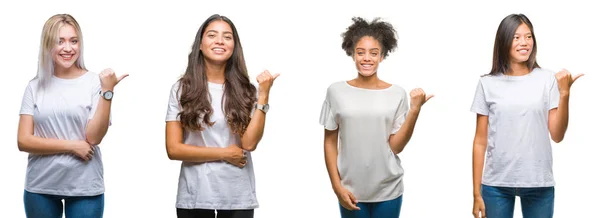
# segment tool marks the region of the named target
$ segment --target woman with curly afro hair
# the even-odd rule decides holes
[[[419,88],[410,91],[410,106],[406,91],[402,87],[385,82],[378,77],[378,66],[397,46],[396,32],[392,25],[377,18],[370,22],[355,16],[352,23],[342,35],[343,39],[342,46],[347,55],[353,58],[358,73],[356,78],[348,81],[335,82],[328,87],[320,117],[320,123],[325,129],[324,144],[326,165],[332,186],[339,201],[342,218],[357,217],[363,218],[375,217],[380,218],[399,217],[403,191],[403,170],[398,154],[404,149],[411,137],[422,105],[432,97]]]

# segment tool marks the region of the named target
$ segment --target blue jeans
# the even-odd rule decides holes
[[[526,188],[515,188],[503,187],[487,186],[482,184],[481,193],[484,201],[486,214],[487,218],[513,218],[515,197],[519,195],[521,202],[521,206],[523,218],[550,218],[553,216],[554,206],[554,195],[555,191],[554,187]]]
[[[373,202],[357,203],[357,207],[361,210],[347,210],[340,204],[341,217],[344,218],[399,218],[402,201],[402,195],[398,197],[398,198],[386,201],[380,202]]]
[[[25,191],[24,196],[24,203],[26,215],[27,218],[62,218],[63,212],[63,206],[62,199],[65,203],[64,208],[66,218],[103,218],[104,202],[104,194],[93,196],[63,196],[57,195],[39,194]]]

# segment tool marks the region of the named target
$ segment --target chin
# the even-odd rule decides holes
[[[365,77],[369,77],[375,74],[377,72],[363,72],[359,71],[359,74]]]

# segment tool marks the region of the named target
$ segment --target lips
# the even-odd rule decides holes
[[[371,69],[373,66],[373,64],[361,64],[360,66],[364,69]]]
[[[211,49],[214,53],[221,54],[225,53],[226,50],[224,48],[216,47],[218,48],[213,48]]]
[[[74,55],[72,54],[59,54],[59,55],[63,60],[68,61],[72,60],[72,59]]]
[[[529,53],[529,49],[519,49],[518,48],[517,53],[524,55],[528,54]]]

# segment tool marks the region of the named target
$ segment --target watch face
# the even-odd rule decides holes
[[[266,113],[269,109],[269,104],[265,104],[264,106],[263,104],[263,109]]]
[[[108,100],[112,99],[113,95],[113,92],[112,91],[108,91],[104,93],[103,96],[104,98]]]

